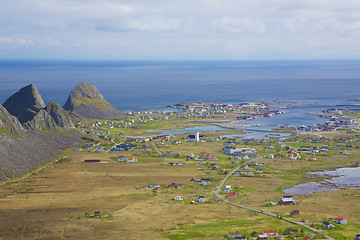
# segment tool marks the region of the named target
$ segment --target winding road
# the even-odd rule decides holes
[[[225,202],[235,206],[250,210],[256,212],[266,215],[283,220],[291,223],[294,224],[305,227],[314,232],[323,233],[326,238],[329,239],[334,240],[336,239],[332,238],[324,233],[324,231],[316,229],[307,225],[303,223],[294,221],[290,219],[284,218],[274,214],[265,212],[264,211],[252,208],[242,205],[232,202],[226,199],[224,199],[223,195],[222,197],[219,193],[222,187],[231,175],[237,171],[241,166],[239,166],[232,171],[225,177],[217,188],[215,192],[215,195],[219,198]],[[260,158],[256,158],[256,159],[249,160],[252,161]]]

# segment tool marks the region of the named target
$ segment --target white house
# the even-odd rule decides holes
[[[175,196],[174,200],[177,201],[183,201],[182,197],[180,196]]]
[[[197,199],[198,202],[206,202],[206,200],[204,196],[199,196]]]
[[[225,189],[224,190],[224,191],[228,191],[228,192],[232,191],[231,186],[232,185],[226,185]]]
[[[236,156],[243,157],[247,155],[249,157],[257,157],[258,155],[255,148],[233,148],[235,149],[231,148],[233,149],[229,149],[227,153],[230,155],[234,155]]]

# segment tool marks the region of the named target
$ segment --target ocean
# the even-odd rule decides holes
[[[340,104],[359,104],[360,94],[360,60],[295,61],[149,61],[11,61],[1,60],[0,65],[0,103],[4,102],[8,97],[23,87],[31,83],[35,84],[47,104],[50,100],[64,105],[71,90],[80,82],[88,82],[93,84],[115,108],[125,112],[134,111],[164,109],[165,106],[182,102],[190,103],[195,102],[238,103],[260,101],[271,101],[278,100],[284,104],[311,104],[289,110],[287,114],[272,118],[267,121],[276,123],[298,125],[310,125],[318,121],[319,117],[303,114],[309,112],[316,112],[335,107]]]

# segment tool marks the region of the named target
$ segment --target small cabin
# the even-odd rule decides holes
[[[96,218],[100,218],[100,211],[96,210],[95,212],[94,210],[94,217]]]
[[[300,215],[299,210],[293,210],[290,214],[290,216],[299,216]]]
[[[198,202],[206,202],[206,200],[204,196],[199,196],[197,199]]]
[[[174,200],[177,201],[183,201],[182,197],[180,196],[175,196]]]

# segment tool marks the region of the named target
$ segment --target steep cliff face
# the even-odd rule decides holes
[[[0,107],[0,130],[16,134],[20,134],[24,133],[24,129],[23,127],[17,118],[9,114],[9,113],[1,104]]]
[[[7,110],[10,114],[18,118],[21,123],[25,123],[32,120],[39,110],[45,107],[45,105],[40,94],[34,85],[32,84],[20,89],[20,90],[8,98],[3,105]]]
[[[67,111],[64,110],[58,103],[54,102],[50,102],[46,107],[45,109],[50,115],[55,122],[57,126],[64,128],[74,128],[74,125]]]
[[[92,84],[88,83],[79,83],[75,88],[70,94],[66,103],[64,106],[64,109],[75,115],[79,115],[86,118],[99,119],[103,119],[120,118],[124,116],[121,112],[115,109],[112,105],[107,102],[101,94]]]

